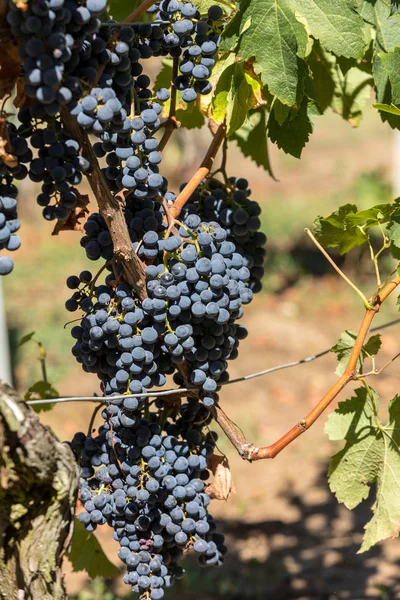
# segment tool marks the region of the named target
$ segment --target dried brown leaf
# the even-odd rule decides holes
[[[16,82],[16,95],[14,101],[14,103],[15,107],[20,108],[24,107],[30,104],[31,103],[31,99],[26,95],[25,88],[25,83],[23,78],[19,76]]]
[[[52,235],[58,235],[60,231],[64,231],[68,230],[77,231],[84,233],[83,225],[84,224],[80,222],[83,218],[86,222],[86,215],[90,213],[87,207],[89,203],[89,196],[85,194],[81,194],[76,188],[70,188],[77,196],[77,202],[75,207],[71,209],[70,213],[68,217],[65,221],[58,221],[54,228]]]
[[[15,85],[20,69],[21,59],[19,55],[17,41],[7,34],[5,17],[7,10],[7,5],[4,0],[0,0],[0,27],[6,31],[2,36],[0,42],[0,99],[11,93]]]
[[[212,499],[227,500],[231,494],[235,492],[235,489],[233,484],[232,477],[227,457],[213,454],[208,459],[208,467],[212,472],[214,476],[213,482],[207,486],[207,493]]]

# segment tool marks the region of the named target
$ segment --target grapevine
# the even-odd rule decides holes
[[[183,557],[192,550],[203,567],[220,566],[228,549],[208,508],[214,495],[211,473],[219,448],[213,422],[217,422],[241,457],[249,461],[272,458],[307,430],[350,381],[361,381],[380,436],[384,432],[366,376],[383,372],[398,356],[377,370],[368,337],[373,319],[400,282],[395,270],[382,279],[377,259],[387,250],[398,260],[398,202],[361,211],[349,203],[327,218],[318,217],[309,238],[362,300],[366,312],[350,346],[345,348],[346,362],[339,377],[310,412],[276,442],[260,448],[248,441],[221,406],[222,390],[230,382],[229,363],[240,355],[240,343],[249,333],[239,321],[256,294],[262,291],[267,237],[261,229],[261,209],[243,172],[227,173],[227,141],[235,140],[244,153],[271,173],[266,138],[298,157],[312,130],[312,117],[329,107],[318,83],[318,68],[375,74],[376,108],[391,127],[399,127],[398,45],[390,49],[375,31],[369,38],[373,58],[367,53],[366,27],[375,27],[362,11],[340,0],[343,21],[354,23],[352,42],[338,49],[336,36],[316,26],[309,14],[281,7],[284,23],[265,14],[265,30],[257,26],[257,3],[146,0],[123,18],[114,18],[115,4],[112,0],[1,0],[7,41],[12,41],[12,85],[4,79],[4,100],[0,116],[0,275],[9,276],[15,267],[9,254],[21,247],[18,181],[26,179],[37,185],[36,203],[45,220],[53,223],[55,234],[69,228],[81,232],[80,247],[94,267],[65,278],[70,295],[64,306],[71,317],[71,353],[84,372],[97,375],[101,396],[87,433],[77,432],[70,443],[79,473],[78,525],[91,535],[101,524],[110,526],[119,545],[118,556],[125,566],[124,581],[142,600],[160,600],[176,580],[184,576]],[[193,175],[176,190],[170,186],[162,162],[175,131],[197,120],[208,125],[212,139],[201,163]],[[339,268],[324,248],[337,247],[342,254],[364,244],[369,248],[378,283],[369,298]],[[382,236],[382,246],[376,250],[369,232],[374,226]],[[97,208],[89,207],[82,186],[88,182]],[[313,360],[316,356],[266,370],[262,374]],[[41,398],[47,403],[54,399],[54,390],[47,387]],[[363,374],[363,361],[372,359],[372,370]],[[392,7],[387,19],[400,17],[397,7]],[[101,426],[91,429],[98,409]],[[16,83],[12,112],[6,111]],[[153,60],[161,67],[154,81]],[[382,535],[393,535],[387,521]],[[378,475],[367,482],[384,485]],[[338,59],[348,59],[348,71]],[[349,121],[356,118],[349,105]],[[275,47],[281,35],[285,43]],[[362,85],[372,85],[370,76]]]

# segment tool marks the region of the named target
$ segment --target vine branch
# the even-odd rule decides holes
[[[373,307],[366,310],[362,321],[348,362],[345,371],[332,387],[328,390],[314,408],[300,421],[273,444],[259,448],[248,442],[233,424],[220,407],[214,407],[213,416],[241,457],[250,461],[273,458],[298,437],[310,428],[313,424],[346,385],[357,377],[357,362],[361,353],[363,345],[373,319],[380,309],[381,305],[400,283],[400,277],[395,277],[375,296]]]
[[[121,262],[126,280],[134,289],[142,300],[146,297],[145,275],[143,264],[133,250],[126,222],[120,202],[113,197],[107,186],[87,134],[81,128],[74,117],[64,108],[61,113],[61,118],[71,135],[78,141],[82,148],[82,153],[90,164],[90,168],[85,174],[95,197],[101,214],[105,220],[114,245],[114,255]]]
[[[124,21],[124,23],[130,23],[135,21],[141,16],[146,13],[149,8],[155,4],[158,0],[146,0],[138,6]]]
[[[172,215],[176,220],[191,195],[202,181],[209,173],[212,167],[216,155],[225,138],[226,132],[226,127],[225,123],[221,123],[218,127],[214,135],[213,139],[199,168],[178,196],[170,209]]]

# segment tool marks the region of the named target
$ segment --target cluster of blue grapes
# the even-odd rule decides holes
[[[141,247],[145,258],[151,258],[152,264],[146,267],[147,291],[148,297],[142,301],[137,300],[132,290],[124,283],[112,289],[114,274],[109,274],[104,285],[92,287],[82,276],[68,278],[68,287],[76,291],[66,305],[68,310],[83,309],[87,314],[80,325],[73,328],[72,335],[77,341],[72,351],[85,370],[96,373],[103,383],[103,393],[140,393],[145,388],[165,385],[165,374],[174,373],[177,364],[185,360],[192,366],[191,383],[199,389],[203,404],[210,408],[218,398],[216,394],[218,385],[227,380],[227,360],[236,358],[239,340],[246,336],[246,330],[235,323],[243,314],[243,306],[252,301],[253,293],[247,285],[251,273],[232,242],[227,241],[227,232],[215,222],[201,222],[199,215],[190,214],[184,221],[178,234],[163,238],[163,227],[158,230],[154,227],[142,234]],[[99,258],[102,240],[110,242],[103,219],[97,215],[90,218],[84,228],[97,238],[86,243],[86,252],[92,259]],[[137,220],[144,227],[146,220],[136,215],[131,221]],[[112,245],[103,245],[108,254],[112,255]],[[149,218],[157,226],[160,222],[150,214]],[[151,209],[142,209],[142,217],[147,213]],[[175,379],[180,382],[179,374]]]
[[[43,207],[43,215],[46,220],[52,220],[56,219],[63,220],[67,218],[71,209],[75,206],[77,198],[76,190],[73,186],[79,185],[82,180],[82,174],[88,170],[90,165],[87,159],[80,155],[80,147],[77,141],[71,138],[63,128],[60,122],[55,121],[52,125],[40,128],[26,129],[24,122],[20,128],[29,139],[31,145],[37,152],[36,157],[31,160],[29,167],[29,178],[34,182],[42,182],[41,192],[37,197],[38,206]],[[30,119],[30,115],[26,112],[19,117]]]
[[[158,13],[155,19],[163,23],[164,33],[162,44],[164,53],[179,58],[179,73],[174,82],[176,89],[182,92],[182,98],[186,103],[194,102],[199,94],[204,95],[209,94],[213,88],[209,80],[215,61],[214,57],[217,52],[220,36],[224,26],[223,17],[223,9],[218,5],[212,5],[208,10],[207,17],[203,18],[195,5],[190,2],[180,2],[176,0],[163,0],[158,5]]]
[[[258,203],[250,199],[251,191],[247,180],[243,178],[237,178],[231,177],[226,183],[213,179],[207,179],[202,182],[186,203],[183,210],[183,215],[194,214],[198,215],[203,219],[209,221],[215,220],[225,229],[228,235],[227,239],[235,244],[236,250],[242,257],[244,266],[248,268],[250,272],[249,287],[255,294],[261,290],[264,270],[266,235],[260,231],[261,223],[260,217],[261,209]]]
[[[126,200],[126,206],[124,209],[124,214],[133,248],[141,259],[145,260],[157,258],[158,249],[156,253],[154,247],[148,247],[140,241],[147,232],[151,232],[155,233],[160,237],[167,228],[164,218],[163,208],[159,200],[146,197],[142,199],[129,195]],[[85,249],[87,257],[91,260],[97,260],[101,257],[108,261],[113,257],[114,249],[111,237],[107,228],[104,218],[98,213],[92,213],[84,225],[85,234],[81,239],[81,244]]]
[[[204,426],[211,418],[196,400],[190,400],[182,405],[175,416],[175,423],[165,418],[163,413],[150,413],[146,419],[142,415],[143,401],[139,398],[110,397],[102,413],[104,421],[96,437],[87,437],[82,433],[76,434],[71,444],[81,467],[80,496],[85,510],[78,517],[88,531],[94,531],[98,525],[108,523],[114,530],[114,537],[120,546],[118,555],[128,568],[123,580],[144,599],[159,600],[164,596],[164,588],[169,587],[185,573],[178,563],[191,547],[198,554],[200,564],[207,566],[220,565],[226,551],[223,536],[215,532],[215,524],[207,509],[210,499],[204,483],[208,479],[207,458],[213,453],[216,437],[214,432],[204,433]]]
[[[90,83],[96,79],[96,70],[80,65],[80,52],[85,50],[85,41],[99,30],[100,24],[98,17],[106,8],[106,0],[88,0],[84,5],[76,0],[33,0],[23,7],[9,0],[7,18],[12,34],[23,39],[20,49],[20,54],[23,61],[23,70],[25,82],[25,90],[28,96],[34,99],[33,116],[37,118],[54,117],[60,110],[61,106],[69,103],[73,97],[82,92],[78,77]],[[78,68],[78,73],[74,72]]]
[[[252,300],[253,293],[248,286],[250,272],[225,230],[215,221],[206,222],[194,213],[189,214],[175,230],[167,233],[162,204],[154,199],[133,200],[128,196],[125,214],[133,246],[148,265],[145,270],[147,298],[140,300],[130,286],[118,282],[118,273],[110,272],[102,285],[96,285],[89,271],[68,278],[67,285],[74,292],[65,305],[69,311],[81,310],[86,314],[71,332],[75,342],[72,353],[85,371],[97,374],[107,406],[103,412],[104,422],[97,437],[86,438],[80,433],[73,442],[81,466],[80,494],[85,510],[79,518],[90,532],[99,524],[108,523],[121,547],[119,557],[128,565],[124,581],[143,597],[156,600],[164,595],[163,589],[183,573],[177,562],[192,547],[203,565],[220,565],[225,551],[222,537],[215,533],[215,525],[207,510],[210,499],[203,487],[208,476],[207,459],[213,451],[215,438],[206,431],[211,419],[210,409],[218,400],[219,386],[228,380],[227,361],[237,357],[239,341],[247,336],[247,330],[235,322],[243,315],[243,306]],[[148,391],[162,388],[171,374],[178,385],[184,383],[179,367],[186,361],[190,369],[190,381],[196,397],[169,405],[158,398],[154,404],[155,412],[149,412]],[[89,258],[106,258],[113,256],[112,243],[102,216],[95,214],[85,224],[84,245]],[[166,192],[167,201],[173,202],[174,195]]]
[[[24,163],[29,163],[32,158],[32,153],[27,144],[26,140],[18,134],[17,129],[13,124],[7,122],[6,131],[7,139],[1,139],[0,168],[0,252],[4,250],[12,252],[18,249],[22,243],[17,233],[20,228],[20,223],[17,212],[17,188],[13,183],[14,179],[18,180],[26,177],[27,169]],[[12,259],[8,256],[0,256],[0,275],[8,275],[13,269],[14,265]]]
[[[123,189],[133,193],[133,197],[139,200],[149,198],[154,198],[158,196],[160,200],[159,192],[166,192],[167,182],[159,173],[159,165],[161,161],[161,154],[158,150],[159,142],[152,134],[160,124],[159,115],[162,109],[160,103],[153,103],[153,108],[144,109],[139,116],[129,119],[122,132],[109,134],[107,132],[98,136],[104,141],[95,143],[94,148],[96,155],[100,158],[105,156],[107,165],[103,170],[104,176],[111,191],[116,192]]]

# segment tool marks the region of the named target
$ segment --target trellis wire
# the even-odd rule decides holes
[[[28,405],[49,404],[84,401],[87,402],[95,402],[106,403],[109,398],[115,399],[136,398],[154,398],[175,395],[182,395],[202,388],[194,386],[192,387],[171,389],[158,391],[132,394],[126,394],[114,395],[106,398],[97,396],[78,396],[60,397],[52,399],[26,401]],[[316,354],[294,361],[282,364],[257,372],[243,376],[221,383],[221,386],[229,385],[247,381],[251,379],[263,376],[273,372],[290,368],[303,364],[311,362],[331,352],[331,347]],[[370,333],[387,328],[400,322],[400,318],[370,329]]]

